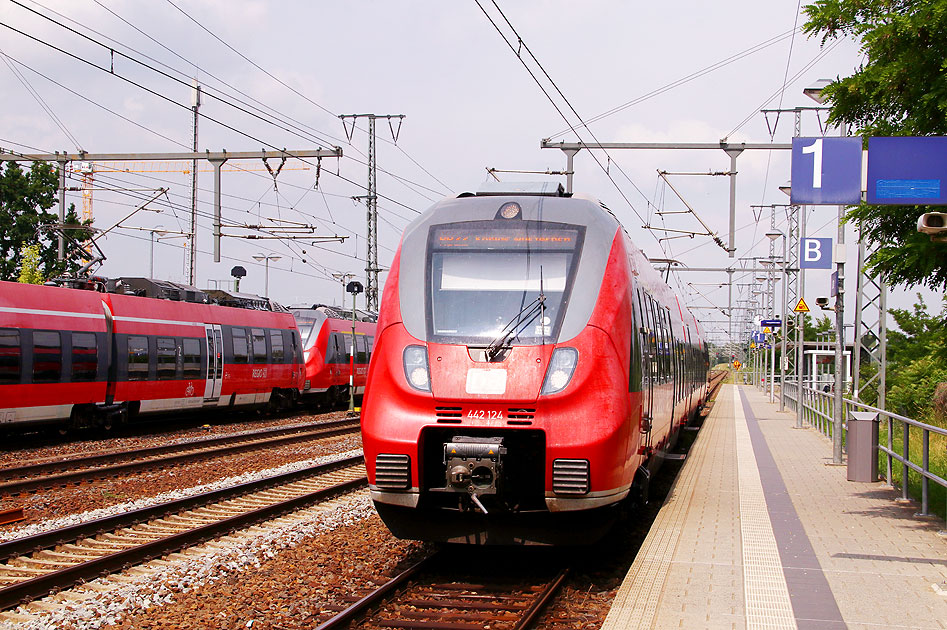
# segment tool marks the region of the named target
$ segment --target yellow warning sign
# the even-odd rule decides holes
[[[763,331],[764,334],[771,334],[772,332],[771,328],[767,327],[765,327]]]
[[[756,343],[755,342],[751,342],[750,348],[753,349],[757,348],[756,347]]]
[[[806,313],[810,312],[810,310],[803,298],[800,298],[797,304],[793,310],[798,313]]]

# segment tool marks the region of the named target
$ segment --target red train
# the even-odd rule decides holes
[[[138,415],[165,411],[262,405],[285,406],[298,398],[304,379],[302,343],[292,314],[270,310],[268,301],[216,292],[217,305],[210,303],[210,294],[172,283],[136,278],[86,283],[91,290],[0,282],[0,426],[55,424],[63,428],[112,425]]]
[[[291,311],[295,318],[302,338],[305,361],[306,376],[302,393],[305,398],[332,405],[349,401],[349,386],[354,386],[356,395],[363,394],[375,339],[376,319],[372,314],[356,310],[354,363],[352,355],[352,311],[324,305],[313,305],[309,307],[293,307]]]
[[[701,328],[607,209],[592,199],[546,190],[548,185],[531,194],[466,194],[438,203],[408,226],[389,273],[380,309],[377,338],[362,415],[363,443],[372,500],[387,526],[398,537],[439,541],[496,544],[572,544],[593,541],[605,532],[626,498],[647,495],[648,481],[706,396],[709,362]]]

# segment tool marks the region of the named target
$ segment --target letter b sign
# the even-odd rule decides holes
[[[832,238],[805,238],[801,240],[800,249],[800,268],[805,269],[832,269]]]

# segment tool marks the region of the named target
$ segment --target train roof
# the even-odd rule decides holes
[[[253,310],[280,312],[287,312],[286,308],[270,299],[253,294],[240,293],[218,289],[199,289],[193,286],[170,281],[141,277],[121,277],[115,278],[90,277],[86,278],[59,278],[47,283],[47,285],[71,289],[93,291],[117,295],[124,295],[198,304],[209,304]]]

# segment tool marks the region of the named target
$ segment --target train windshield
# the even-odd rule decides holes
[[[326,319],[325,315],[317,311],[305,309],[307,310],[293,310],[292,313],[295,317],[303,345],[303,349],[308,350],[315,344],[322,322]]]
[[[428,263],[429,267],[427,296],[428,330],[431,340],[443,343],[463,343],[469,345],[488,345],[499,336],[507,334],[513,344],[524,345],[552,342],[556,340],[571,288],[584,234],[584,227],[556,223],[524,221],[495,220],[435,226],[431,229]]]

